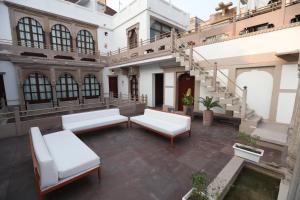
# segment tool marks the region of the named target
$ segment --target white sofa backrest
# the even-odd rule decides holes
[[[162,120],[166,122],[177,124],[183,124],[186,126],[186,130],[190,130],[191,122],[191,118],[187,116],[184,116],[176,114],[164,112],[154,110],[150,109],[145,109],[144,114],[146,116],[160,120]]]
[[[62,122],[63,124],[68,123],[72,123],[77,122],[90,120],[100,118],[112,116],[116,115],[120,115],[120,112],[118,108],[114,108],[116,109],[108,109],[95,111],[80,113],[65,115],[62,116]]]
[[[40,186],[42,189],[55,184],[58,182],[58,171],[54,161],[51,156],[46,145],[43,137],[38,127],[32,127],[30,130],[33,146],[35,154],[39,167],[40,182]]]

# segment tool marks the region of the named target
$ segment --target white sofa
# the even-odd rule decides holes
[[[139,125],[167,137],[171,139],[171,143],[173,146],[174,139],[175,137],[185,133],[189,134],[190,137],[191,133],[191,119],[189,116],[185,116],[172,113],[164,112],[150,109],[146,109],[145,108],[144,115],[137,116],[133,117],[130,118],[130,126],[132,126],[132,123]]]
[[[58,132],[42,136],[42,135],[38,127],[34,127],[30,129],[30,143],[34,169],[35,177],[39,195],[39,199],[42,199],[43,195],[51,191],[59,188],[69,183],[94,172],[98,172],[98,178],[100,178],[100,158],[72,132],[68,130]]]
[[[116,109],[108,109],[95,111],[66,115],[62,116],[62,126],[64,130],[71,130],[71,131],[76,133],[88,131],[95,129],[100,128],[111,126],[123,123],[126,123],[128,126],[128,117],[127,117],[120,115],[120,112],[118,108],[114,108]]]

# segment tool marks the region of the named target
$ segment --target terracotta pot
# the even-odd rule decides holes
[[[213,122],[214,114],[213,116],[213,111],[211,110],[207,110],[203,111],[203,125],[206,126],[211,126]]]
[[[192,116],[193,112],[193,106],[191,106],[183,105],[183,111],[185,115]]]

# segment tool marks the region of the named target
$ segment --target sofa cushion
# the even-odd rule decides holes
[[[59,179],[63,179],[68,178],[95,167],[99,166],[100,162],[100,158],[86,145],[74,134],[71,131],[67,130],[50,134],[44,136],[45,142],[54,160],[57,167]]]
[[[34,127],[30,129],[30,130],[32,141],[33,146],[35,154],[39,167],[38,169],[40,177],[40,185],[41,189],[42,189],[55,184],[58,182],[58,173],[57,168],[53,159],[50,153],[49,152],[42,135],[38,127]]]
[[[85,121],[92,119],[102,118],[104,117],[111,116],[120,115],[120,112],[118,108],[114,109],[107,109],[94,111],[88,112],[78,113],[74,114],[64,115],[62,117],[62,122],[63,124],[70,123]]]
[[[144,114],[144,115],[149,117],[152,118],[166,122],[174,124],[181,124],[186,126],[185,130],[187,131],[190,130],[191,118],[187,116],[180,115],[172,113],[163,112],[150,109],[145,109]]]
[[[139,116],[131,117],[130,119],[131,121],[144,126],[150,128],[159,132],[164,133],[171,136],[175,136],[186,131],[186,125],[184,124],[177,124],[171,123],[167,121],[163,121],[163,120],[151,117],[145,115],[141,115]]]
[[[90,118],[90,120],[82,121],[78,122],[68,123],[63,124],[63,129],[66,130],[70,130],[75,132],[99,127],[115,124],[124,122],[128,121],[128,118],[124,116],[118,115],[112,115],[114,116],[109,116],[101,118]]]

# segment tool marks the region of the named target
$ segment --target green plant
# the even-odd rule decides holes
[[[221,107],[219,103],[219,101],[215,101],[214,102],[213,97],[210,97],[206,96],[206,98],[200,97],[200,98],[199,102],[203,104],[203,106],[205,106],[207,110],[209,110],[215,107],[220,107],[221,109]]]
[[[257,142],[259,139],[259,137],[257,136],[252,136],[243,132],[239,132],[237,136],[237,140],[241,143],[245,145],[251,146],[253,147],[257,147]]]
[[[182,101],[183,105],[190,106],[192,106],[194,102],[194,97],[192,96],[192,92],[190,87],[184,95],[182,99]]]
[[[197,172],[192,175],[193,189],[194,189],[191,196],[190,196],[189,200],[208,200],[209,198],[207,193],[208,179],[207,173],[203,171],[199,172]]]

